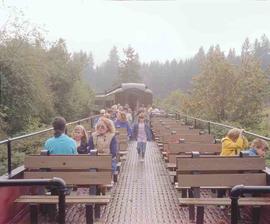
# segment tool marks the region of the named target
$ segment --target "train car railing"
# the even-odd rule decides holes
[[[251,194],[261,194],[270,193],[270,186],[251,186],[237,185],[233,187],[230,194],[231,202],[231,224],[237,224],[238,222],[239,212],[239,208],[238,201],[241,195],[246,193]]]
[[[177,120],[184,119],[186,124],[188,120],[188,119],[192,120],[192,121],[194,128],[197,128],[198,124],[198,121],[203,123],[207,124],[208,134],[211,134],[211,128],[212,126],[216,126],[228,129],[236,128],[236,127],[229,125],[219,123],[202,119],[198,118],[188,115],[183,114],[179,112],[174,112],[175,117]],[[270,141],[270,138],[250,132],[245,130],[244,133],[248,134],[249,135],[254,137],[263,139],[267,141]]]
[[[56,178],[50,179],[20,179],[12,180],[8,179],[4,180],[5,179],[0,179],[0,187],[21,186],[52,186],[57,188],[58,190],[58,197],[59,213],[58,211],[59,217],[59,223],[61,224],[65,224],[65,200],[66,184],[64,180],[60,178]],[[37,220],[37,213],[33,213],[31,219],[32,221]]]
[[[10,138],[0,141],[0,145],[6,144],[7,154],[7,170],[8,178],[11,178],[12,176],[12,142],[28,138],[46,133],[53,130],[53,128],[50,128],[43,130],[27,134],[15,137]],[[82,122],[89,121],[90,123],[90,125],[93,129],[94,120],[97,116],[96,114],[95,116],[91,116],[87,118],[85,118],[68,123],[67,122],[67,126],[73,125],[76,124],[81,124]]]

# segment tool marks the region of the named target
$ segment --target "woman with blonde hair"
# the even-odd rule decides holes
[[[125,128],[127,129],[128,137],[130,138],[132,133],[131,129],[127,120],[126,114],[124,112],[120,111],[119,111],[117,115],[117,119],[114,124],[115,124],[115,127],[118,128]]]
[[[112,168],[113,172],[116,171],[116,167],[117,163],[116,161],[117,149],[117,141],[115,135],[115,128],[111,121],[107,118],[103,117],[101,117],[95,127],[95,132],[90,136],[88,144],[90,152],[96,149],[98,155],[103,154],[111,154],[112,156]]]
[[[88,152],[88,148],[87,150],[88,144],[88,134],[85,128],[81,125],[77,125],[73,130],[72,134],[72,138],[76,141],[77,149],[78,153],[81,154],[87,154]]]
[[[240,154],[240,152],[248,147],[248,141],[244,135],[243,136],[244,129],[232,128],[234,129],[229,130],[226,136],[226,137],[221,140],[222,146],[222,151],[220,155],[223,156],[236,156]]]

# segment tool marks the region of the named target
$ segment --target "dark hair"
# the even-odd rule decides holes
[[[66,120],[62,117],[56,117],[52,123],[52,124],[54,131],[54,136],[57,137],[58,137],[65,132],[66,126]]]

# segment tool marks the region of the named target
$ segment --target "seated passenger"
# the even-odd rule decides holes
[[[112,168],[113,172],[116,171],[116,167],[117,163],[116,161],[117,149],[117,141],[115,135],[115,129],[110,120],[104,117],[101,117],[96,125],[95,130],[95,131],[89,139],[89,144],[88,142],[90,152],[95,149],[97,150],[97,154],[111,154],[112,156]]]
[[[76,142],[77,148],[77,152],[80,154],[87,154],[88,152],[88,148],[87,150],[88,144],[88,134],[84,127],[81,125],[76,125],[74,129],[72,135],[73,138]]]
[[[266,151],[267,151],[269,147],[267,142],[265,140],[258,138],[254,139],[251,143],[251,145],[249,149],[243,152],[247,152],[250,156],[258,156],[262,158],[265,158]]]
[[[235,156],[239,155],[240,152],[248,147],[248,141],[243,135],[243,129],[234,128],[230,130],[229,130],[226,136],[226,137],[221,140],[222,146],[222,151],[220,155],[223,156]]]
[[[45,143],[44,149],[48,150],[49,155],[67,155],[78,154],[77,152],[77,148],[75,140],[74,140],[65,134],[66,124],[66,120],[62,117],[58,117],[56,118],[55,118],[52,124],[54,131],[54,137],[49,138]]]
[[[130,126],[129,126],[126,116],[127,115],[123,112],[118,112],[117,116],[117,120],[115,122],[115,128],[126,128],[127,130],[128,137],[130,138],[132,133],[131,130]]]

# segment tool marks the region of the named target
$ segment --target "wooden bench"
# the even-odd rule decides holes
[[[125,128],[118,128],[116,129],[117,131],[116,137],[118,142],[118,147],[119,151],[126,151],[128,146],[128,138],[127,129]]]
[[[194,151],[199,152],[200,154],[219,155],[221,151],[221,144],[211,144],[203,143],[191,142],[189,143],[169,143],[168,146],[166,153],[167,157],[168,157],[168,161],[170,164],[174,164],[175,169],[176,167],[176,157],[177,155],[186,154],[190,154]]]
[[[182,139],[183,139],[183,142],[193,142],[208,143],[212,143],[214,142],[214,138],[212,135],[206,134],[202,135],[186,134],[181,134],[175,133],[177,134],[166,134],[162,136],[161,137],[161,141],[166,144],[171,143],[179,143],[179,140]]]
[[[189,134],[191,135],[177,134],[166,134],[162,136],[160,136],[160,141],[162,142],[163,146],[162,150],[164,151],[168,151],[168,144],[175,143],[183,142],[184,143],[190,143],[194,142],[206,144],[210,144],[214,142],[214,140],[213,136],[207,134],[201,135],[195,135]]]
[[[267,174],[263,170],[265,167],[265,163],[264,159],[257,157],[240,157],[200,156],[198,157],[194,156],[191,158],[176,157],[177,167],[177,172],[178,189],[188,189],[189,194],[189,198],[180,198],[179,201],[180,205],[190,205],[189,210],[190,219],[194,221],[195,213],[194,206],[198,206],[197,211],[196,223],[199,224],[203,223],[204,209],[204,205],[229,205],[229,199],[219,198],[200,198],[200,188],[213,189],[231,189],[233,186],[241,184],[245,185],[262,186],[267,185]],[[254,205],[254,198],[245,198],[242,205]],[[261,199],[261,201],[256,201],[257,205],[263,205],[270,201]]]
[[[91,156],[87,155],[54,155],[46,156],[33,155],[25,157],[24,165],[26,169],[24,173],[24,178],[31,179],[38,179],[58,177],[63,179],[68,186],[72,187],[76,186],[89,188],[97,194],[93,195],[74,196],[70,195],[66,196],[66,203],[70,204],[83,203],[86,205],[86,219],[87,223],[93,223],[94,219],[93,215],[95,212],[95,217],[100,217],[100,210],[99,206],[108,204],[111,197],[108,195],[100,195],[101,191],[98,186],[110,185],[112,180],[112,157],[108,155]],[[19,203],[27,203],[31,205],[31,213],[37,212],[37,206],[40,204],[56,204],[58,201],[57,196],[49,195],[23,195],[14,202]],[[30,216],[35,218],[34,222],[37,222],[37,214],[33,214]]]

